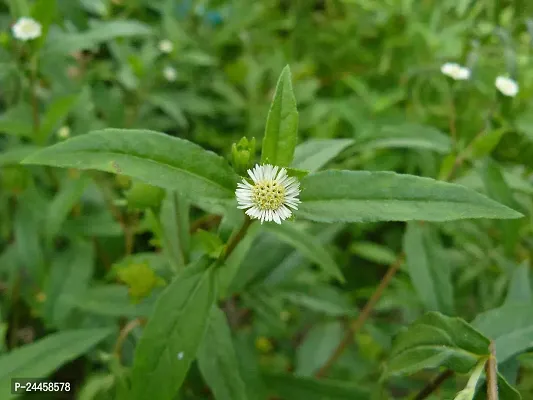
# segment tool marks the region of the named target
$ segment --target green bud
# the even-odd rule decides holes
[[[126,198],[128,202],[128,206],[133,209],[157,208],[160,204],[164,197],[165,193],[163,189],[138,181],[133,183],[130,189],[126,193]]]
[[[256,143],[255,137],[250,140],[249,141],[246,137],[242,137],[239,142],[232,145],[232,163],[237,172],[242,175],[245,175],[247,169],[251,168],[254,160]]]

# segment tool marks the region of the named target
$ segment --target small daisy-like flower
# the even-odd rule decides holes
[[[469,68],[464,67],[456,63],[446,63],[441,66],[441,72],[445,75],[450,77],[455,80],[467,80],[471,77],[471,72]]]
[[[519,88],[518,84],[513,79],[503,76],[498,76],[495,81],[495,85],[498,90],[504,95],[509,97],[513,97],[517,95]]]
[[[177,77],[177,73],[176,69],[171,66],[166,66],[163,70],[163,74],[164,78],[168,81],[171,82],[175,81]]]
[[[167,54],[172,52],[174,47],[172,42],[170,40],[166,39],[160,41],[158,47],[161,52]]]
[[[289,177],[285,168],[281,168],[267,164],[268,165],[257,165],[251,170],[247,171],[254,184],[250,184],[245,178],[235,191],[239,209],[245,209],[246,214],[254,219],[259,219],[262,223],[265,221],[273,221],[279,224],[292,215],[291,209],[296,210],[300,201],[298,198],[300,192],[299,183],[297,179],[293,177]]]
[[[35,39],[41,36],[42,32],[42,28],[40,23],[31,18],[27,17],[22,17],[13,25],[12,30],[14,37],[20,40],[25,41]]]

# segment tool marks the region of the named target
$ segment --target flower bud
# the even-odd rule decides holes
[[[246,175],[246,170],[250,168],[253,162],[253,159],[255,155],[255,150],[256,142],[254,137],[250,141],[244,136],[239,142],[232,145],[232,163],[237,172],[242,175]]]

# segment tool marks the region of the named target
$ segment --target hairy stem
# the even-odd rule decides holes
[[[497,368],[495,350],[495,346],[493,341],[490,342],[489,349],[491,353],[485,365],[485,370],[487,385],[487,400],[498,400],[497,374]]]
[[[125,341],[130,332],[137,327],[143,325],[144,321],[142,318],[136,318],[136,319],[129,321],[121,330],[117,339],[114,350],[114,354],[119,360],[121,354],[122,348]]]

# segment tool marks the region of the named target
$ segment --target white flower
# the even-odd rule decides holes
[[[246,209],[246,214],[254,219],[259,219],[262,223],[265,221],[273,221],[279,224],[292,215],[291,209],[296,210],[300,201],[298,198],[300,192],[298,180],[293,177],[289,177],[285,168],[269,165],[257,165],[251,170],[247,171],[254,184],[250,184],[245,178],[235,191],[239,209]]]
[[[455,80],[467,80],[471,77],[471,72],[469,68],[460,65],[456,63],[446,63],[441,66],[441,72],[445,75],[450,77]]]
[[[57,136],[62,139],[66,139],[70,137],[70,128],[67,126],[62,126],[57,132]]]
[[[166,39],[165,39],[160,41],[158,46],[160,51],[167,54],[172,52],[174,47],[172,42],[170,40]]]
[[[519,87],[517,83],[513,79],[503,76],[498,76],[495,81],[495,85],[496,87],[503,95],[507,96],[512,97],[516,96],[519,90]]]
[[[40,23],[31,18],[27,17],[22,17],[13,25],[12,30],[14,37],[20,40],[25,41],[34,39],[40,37],[42,33],[42,28]]]
[[[164,76],[166,80],[171,82],[175,81],[177,77],[177,73],[176,69],[171,66],[166,66],[163,71],[163,76]]]

